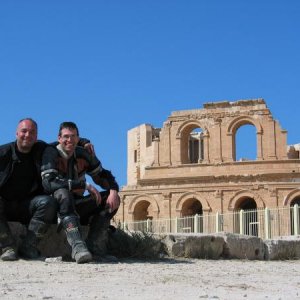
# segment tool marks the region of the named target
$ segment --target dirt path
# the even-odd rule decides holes
[[[167,260],[159,262],[149,262],[127,261],[116,263],[93,263],[81,265],[71,262],[63,262],[47,263],[43,261],[28,261],[20,260],[16,262],[0,262],[0,299],[146,299],[186,299],[300,299],[300,261],[252,261],[230,260]]]

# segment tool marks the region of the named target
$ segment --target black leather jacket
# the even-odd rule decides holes
[[[18,163],[19,159],[16,152],[16,141],[6,144],[0,146],[0,189],[6,182],[10,177],[13,171],[16,164]],[[40,175],[42,156],[43,153],[48,144],[42,141],[37,141],[34,145],[31,151],[36,169],[36,174],[33,185],[31,188],[31,193],[43,193],[42,183]]]
[[[63,157],[65,156],[59,144],[58,146],[47,147],[43,155],[41,172],[44,189],[48,193],[52,193],[59,189],[68,189],[81,197],[86,187],[85,184],[85,174],[90,175],[95,183],[105,190],[113,189],[119,191],[119,187],[114,177],[110,171],[103,168],[100,161],[96,156],[89,154],[86,150],[81,147],[76,147],[74,154],[71,158]]]

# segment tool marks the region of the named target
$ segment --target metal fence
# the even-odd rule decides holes
[[[263,209],[233,211],[235,212],[220,214],[221,213],[211,214],[197,215],[179,218],[167,219],[148,220],[131,222],[125,222],[120,226],[124,229],[131,231],[140,231],[156,233],[214,233],[221,232],[234,233],[257,236],[263,239],[268,239],[281,236],[294,235],[299,235],[300,231],[299,206],[295,205],[291,207],[275,208],[271,209],[267,208]]]

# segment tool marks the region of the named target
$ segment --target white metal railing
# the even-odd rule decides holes
[[[300,235],[300,209],[297,204],[292,207],[275,208],[269,209],[270,208],[250,210],[243,210],[220,214],[221,213],[189,216],[180,218],[168,219],[147,220],[131,222],[124,222],[121,226],[123,229],[131,231],[140,231],[158,233],[210,233],[223,232],[234,233],[257,236],[261,238],[266,239],[282,236],[293,235]]]

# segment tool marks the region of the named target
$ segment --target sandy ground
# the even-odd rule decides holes
[[[20,260],[15,262],[6,262],[0,261],[0,299],[147,299],[247,299],[300,299],[300,261],[261,261],[227,260],[177,260],[167,259],[157,262],[121,261],[117,263],[92,263],[80,265],[73,262],[53,262]]]

